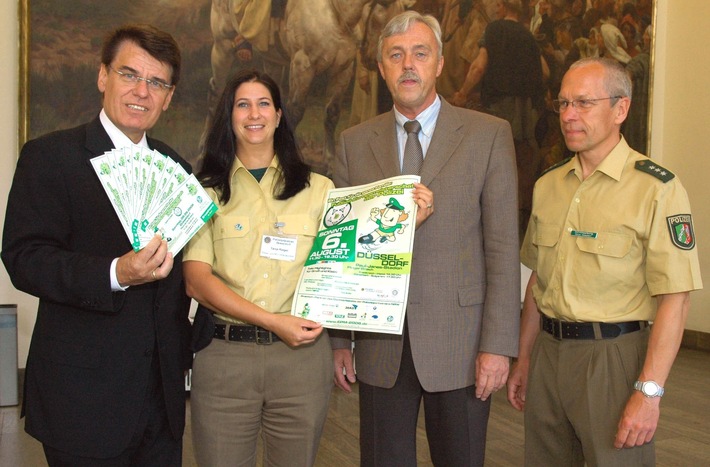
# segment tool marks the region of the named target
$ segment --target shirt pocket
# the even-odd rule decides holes
[[[281,228],[283,233],[287,235],[294,235],[310,237],[315,237],[318,229],[318,220],[311,217],[311,216],[304,214],[293,214],[289,215],[281,215],[277,216],[277,220],[282,226]]]
[[[591,238],[581,237],[576,239],[577,248],[584,252],[597,255],[615,258],[622,258],[628,254],[631,249],[633,239],[631,235],[617,232],[599,232],[596,238]]]
[[[536,229],[536,234],[533,240],[533,244],[539,247],[551,247],[555,246],[558,242],[560,235],[561,229],[557,226],[550,224],[537,224]]]
[[[314,243],[318,228],[318,219],[306,214],[291,214],[287,215],[277,215],[277,221],[282,224],[281,230],[285,236],[297,238],[297,242],[295,259],[292,261],[279,261],[279,267],[283,278],[289,286],[294,288],[306,260]]]
[[[215,219],[213,231],[213,241],[216,243],[222,240],[243,238],[247,237],[251,230],[250,221],[248,216],[235,216],[223,215]]]

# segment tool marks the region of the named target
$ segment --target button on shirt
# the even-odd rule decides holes
[[[206,190],[220,209],[186,246],[183,261],[196,260],[210,264],[214,273],[236,293],[255,304],[272,313],[290,313],[293,295],[302,268],[313,244],[319,226],[327,192],[333,185],[329,179],[314,173],[310,176],[310,185],[294,196],[286,200],[276,200],[273,196],[273,186],[281,169],[276,156],[259,183],[239,160],[235,161],[231,176],[231,198],[226,205],[221,204],[214,189]],[[283,235],[297,238],[296,260],[292,261],[265,258],[260,254],[263,236],[278,234],[276,223],[280,224]],[[219,318],[233,323],[240,323],[234,318],[218,313]]]
[[[677,177],[665,183],[654,176],[636,169],[636,161],[651,161],[630,148],[623,137],[619,143],[586,180],[582,180],[582,169],[577,157],[543,175],[535,186],[531,219],[521,251],[521,262],[536,272],[539,280],[532,290],[539,309],[548,316],[569,321],[616,322],[654,319],[656,310],[655,295],[684,292],[702,288],[697,249],[682,249],[673,244],[668,219],[680,214],[691,214],[687,194]]]

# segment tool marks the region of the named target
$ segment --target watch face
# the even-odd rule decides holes
[[[643,394],[650,397],[655,396],[658,394],[659,390],[659,385],[656,383],[652,381],[647,381],[649,382],[644,382],[642,386],[642,390]]]

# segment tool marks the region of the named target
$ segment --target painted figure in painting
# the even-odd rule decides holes
[[[335,129],[341,113],[342,98],[348,89],[353,75],[353,64],[359,44],[354,31],[360,21],[365,4],[376,4],[389,7],[395,0],[288,0],[277,34],[273,29],[274,22],[263,18],[264,12],[260,11],[253,17],[261,17],[262,28],[255,34],[250,31],[256,44],[255,48],[269,63],[288,65],[288,99],[286,107],[294,128],[302,120],[313,81],[317,76],[324,75],[327,83],[325,92],[327,99],[324,114],[325,141],[322,160],[315,169],[330,173],[330,161],[334,153]],[[211,54],[212,76],[210,83],[210,113],[214,108],[215,97],[221,92],[235,60],[235,38],[240,44],[246,33],[239,27],[253,24],[244,20],[244,14],[250,14],[250,9],[270,2],[250,0],[212,0],[211,27],[214,40]],[[368,32],[377,35],[379,31]]]

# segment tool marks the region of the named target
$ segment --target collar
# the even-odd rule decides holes
[[[141,140],[137,144],[132,142],[132,140],[125,135],[107,116],[104,109],[102,108],[99,117],[101,123],[108,135],[114,145],[114,148],[130,147],[134,145],[149,148],[147,141],[146,133],[144,132]]]
[[[247,172],[250,169],[247,169],[239,158],[235,156],[235,160],[232,167],[230,175],[230,180],[233,179],[239,170],[243,170]],[[280,164],[277,156],[276,155],[272,158],[271,162],[267,168],[267,173],[269,172],[268,168],[272,168],[277,171],[281,171]]]
[[[623,171],[629,156],[631,149],[622,134],[619,142],[597,167],[595,172],[600,172],[617,181],[620,181]],[[575,155],[572,169],[578,176],[581,179],[582,168],[579,159],[578,155]]]
[[[441,100],[439,95],[437,95],[435,100],[432,104],[414,118],[420,123],[422,134],[428,138],[432,138],[439,112],[441,108]],[[405,133],[403,126],[409,119],[402,114],[393,105],[393,108],[398,129]]]

